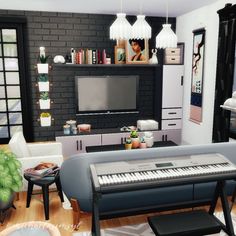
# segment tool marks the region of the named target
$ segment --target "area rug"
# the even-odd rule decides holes
[[[103,230],[101,230],[101,236],[154,236],[154,234],[151,229],[148,223],[141,223],[143,224],[135,225],[129,225],[120,227],[112,228],[107,228]],[[73,233],[73,236],[91,236],[91,233],[89,232],[82,232],[78,233]],[[232,214],[232,219],[234,226],[234,230],[236,233],[236,215],[234,214]],[[216,213],[216,215],[223,223],[224,221],[223,213],[221,211],[220,213]],[[227,236],[227,234],[223,231],[222,231],[218,234],[211,234],[211,236]]]

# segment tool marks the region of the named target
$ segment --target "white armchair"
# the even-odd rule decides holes
[[[54,142],[36,143],[26,143],[22,132],[20,131],[21,132],[16,132],[12,137],[9,143],[9,147],[11,151],[15,154],[22,165],[22,176],[25,169],[31,168],[42,162],[51,162],[56,163],[60,167],[63,161],[62,148],[62,147],[61,143]],[[27,182],[28,181],[24,180],[23,185],[23,190],[27,190]]]

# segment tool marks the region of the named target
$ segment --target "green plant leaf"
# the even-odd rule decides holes
[[[7,202],[9,199],[11,195],[11,191],[10,188],[0,188],[0,200],[4,202]]]
[[[13,180],[16,182],[21,182],[22,180],[22,176],[18,174],[14,175],[13,176]]]
[[[14,162],[17,168],[20,169],[22,166],[21,162],[19,160],[15,159],[14,158]]]
[[[11,175],[6,175],[5,177],[0,179],[0,185],[6,188],[6,187],[10,187],[11,186],[13,182],[13,177],[12,179]]]
[[[12,184],[11,189],[15,192],[17,192],[21,190],[21,187],[17,184]]]
[[[4,171],[4,167],[2,163],[0,163],[0,172]]]
[[[11,173],[14,173],[17,169],[16,165],[15,164],[14,160],[9,160],[7,164],[8,167]]]

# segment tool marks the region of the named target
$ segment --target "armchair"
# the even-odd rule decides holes
[[[24,171],[24,170],[30,168],[34,167],[41,162],[51,162],[56,163],[60,167],[63,161],[62,148],[62,147],[61,143],[54,142],[38,143],[26,143],[22,131],[14,133],[14,134],[8,144],[11,151],[15,154],[22,165],[22,176]],[[23,182],[23,190],[27,190],[27,182],[25,179]]]

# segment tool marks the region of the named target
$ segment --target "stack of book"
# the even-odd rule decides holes
[[[32,177],[36,179],[40,179],[46,177],[53,177],[55,174],[60,168],[55,164],[50,167],[41,169],[38,169],[38,166],[24,170],[24,174],[30,177]]]

